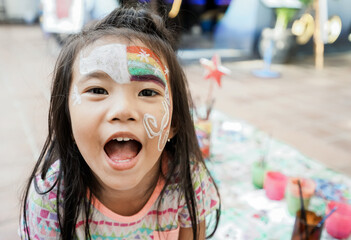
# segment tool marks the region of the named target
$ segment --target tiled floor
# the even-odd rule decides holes
[[[294,146],[303,153],[335,169],[351,175],[351,52],[327,57],[324,71],[316,71],[313,66],[313,58],[302,58],[289,65],[273,65],[272,69],[281,73],[283,77],[276,79],[260,79],[253,76],[250,71],[264,67],[262,61],[252,61],[224,63],[225,67],[231,68],[232,74],[223,78],[223,88],[216,90],[218,96],[215,107],[233,117],[243,119],[269,133],[274,137]],[[9,26],[0,26],[0,85],[2,92],[0,99],[1,124],[0,133],[0,159],[1,163],[0,174],[0,240],[7,240],[18,239],[16,232],[19,212],[19,201],[21,192],[30,169],[38,156],[46,134],[46,117],[49,99],[50,77],[55,59],[55,50],[50,42],[45,37],[37,26]],[[195,98],[207,95],[207,83],[202,79],[203,71],[199,65],[184,66]]]

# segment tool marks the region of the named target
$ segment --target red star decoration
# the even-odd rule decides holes
[[[220,88],[221,86],[221,79],[223,75],[226,75],[230,73],[230,70],[226,68],[221,65],[221,60],[219,55],[217,54],[215,54],[212,58],[211,60],[210,60],[203,58],[200,59],[200,63],[206,68],[208,72],[206,76],[205,75],[205,79],[214,79],[217,83]]]

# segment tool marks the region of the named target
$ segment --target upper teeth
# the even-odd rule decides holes
[[[119,137],[112,140],[123,141],[127,141],[132,140],[134,139],[128,138]]]

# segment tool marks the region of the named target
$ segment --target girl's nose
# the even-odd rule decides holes
[[[112,122],[117,121],[125,122],[128,121],[136,121],[139,119],[138,112],[136,109],[136,104],[132,97],[125,93],[117,93],[115,97],[111,98],[112,103],[109,110],[108,115],[108,120]]]

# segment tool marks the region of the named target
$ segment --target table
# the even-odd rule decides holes
[[[290,146],[271,137],[267,134],[240,120],[234,120],[219,112],[213,111],[211,118],[213,128],[211,138],[211,157],[205,161],[218,186],[222,200],[222,212],[219,226],[213,239],[220,240],[227,239],[236,240],[269,239],[290,240],[295,218],[288,213],[285,200],[275,201],[267,199],[264,189],[255,189],[251,181],[251,165],[261,157],[265,156],[270,169],[279,171],[288,176],[311,178],[316,181],[317,185],[315,195],[311,200],[309,209],[320,215],[324,215],[326,205],[329,200],[342,200],[351,203],[351,179],[328,168],[324,165],[305,156]],[[324,229],[321,240],[333,239]]]

